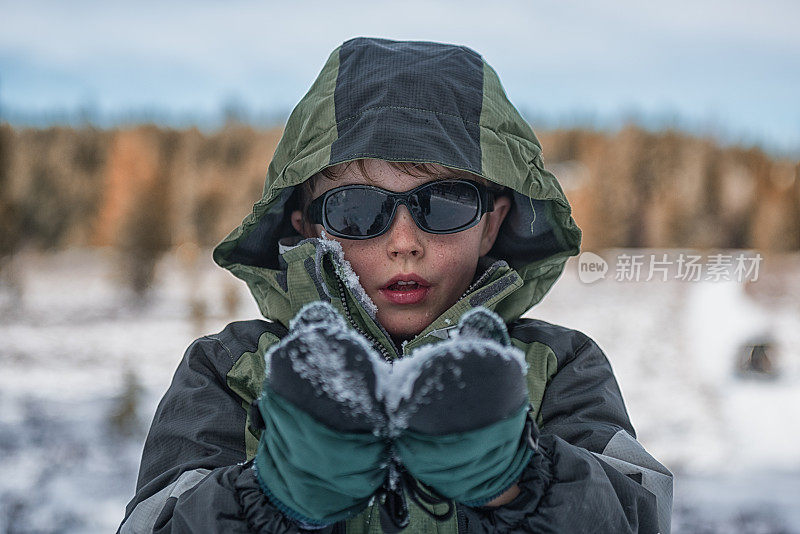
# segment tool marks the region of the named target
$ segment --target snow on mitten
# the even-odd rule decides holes
[[[511,345],[505,325],[497,315],[484,308],[475,308],[463,316],[453,337],[440,343],[420,348],[408,358],[407,380],[413,380],[401,398],[386,400],[396,425],[404,429],[394,444],[400,461],[411,475],[440,495],[471,506],[480,506],[500,495],[516,482],[533,453],[531,433],[534,429],[528,415],[529,404],[526,380],[527,367],[523,353]]]
[[[266,377],[258,406],[264,426],[254,464],[260,485],[271,501],[289,517],[308,526],[329,524],[360,512],[387,477],[387,444],[381,433],[386,424],[383,406],[375,397],[375,364],[384,364],[364,338],[349,328],[330,304],[318,302],[305,306],[292,321],[288,335],[266,355]]]

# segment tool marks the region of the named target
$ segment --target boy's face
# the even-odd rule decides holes
[[[400,204],[388,231],[378,237],[362,240],[353,240],[330,237],[340,242],[345,256],[358,276],[361,284],[377,307],[377,319],[395,340],[408,339],[419,333],[447,309],[455,303],[469,286],[475,274],[478,259],[491,249],[501,224],[510,206],[510,200],[505,197],[496,197],[493,211],[485,214],[479,224],[461,232],[450,234],[434,234],[425,232],[416,225],[406,207]],[[403,192],[433,180],[431,177],[415,177],[399,171],[382,160],[365,160],[368,179],[362,175],[357,165],[352,165],[336,180],[319,177],[314,186],[313,199],[333,188],[350,184],[368,184],[392,191]],[[323,230],[321,225],[306,226],[299,210],[292,214],[292,224],[303,235],[320,235]],[[397,284],[398,280],[418,283],[409,285]]]

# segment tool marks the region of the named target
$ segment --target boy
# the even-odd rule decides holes
[[[121,532],[373,532],[405,530],[409,532],[669,532],[672,476],[637,443],[612,371],[601,349],[583,333],[520,316],[543,298],[562,271],[568,257],[579,253],[580,233],[556,178],[544,169],[539,141],[507,99],[495,72],[471,49],[443,44],[358,38],[345,42],[330,57],[316,81],[292,113],[268,171],[264,194],[249,217],[214,250],[215,261],[246,281],[267,319],[232,323],[221,333],[199,339],[189,348],[155,416],[144,450],[136,495],[127,508]]]

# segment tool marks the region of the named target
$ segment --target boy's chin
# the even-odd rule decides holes
[[[393,313],[383,314],[379,311],[377,319],[397,344],[411,339],[424,330],[435,318],[423,312],[416,314],[407,312],[403,313]]]

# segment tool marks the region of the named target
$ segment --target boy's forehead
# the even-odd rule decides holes
[[[425,170],[415,169],[410,173],[398,168],[383,160],[365,160],[363,166],[354,163],[350,164],[341,164],[333,167],[336,177],[331,179],[321,175],[315,180],[313,190],[316,196],[336,187],[353,184],[368,184],[392,191],[406,191],[430,181],[449,178],[465,178],[470,174],[455,170],[438,164],[426,164]]]

